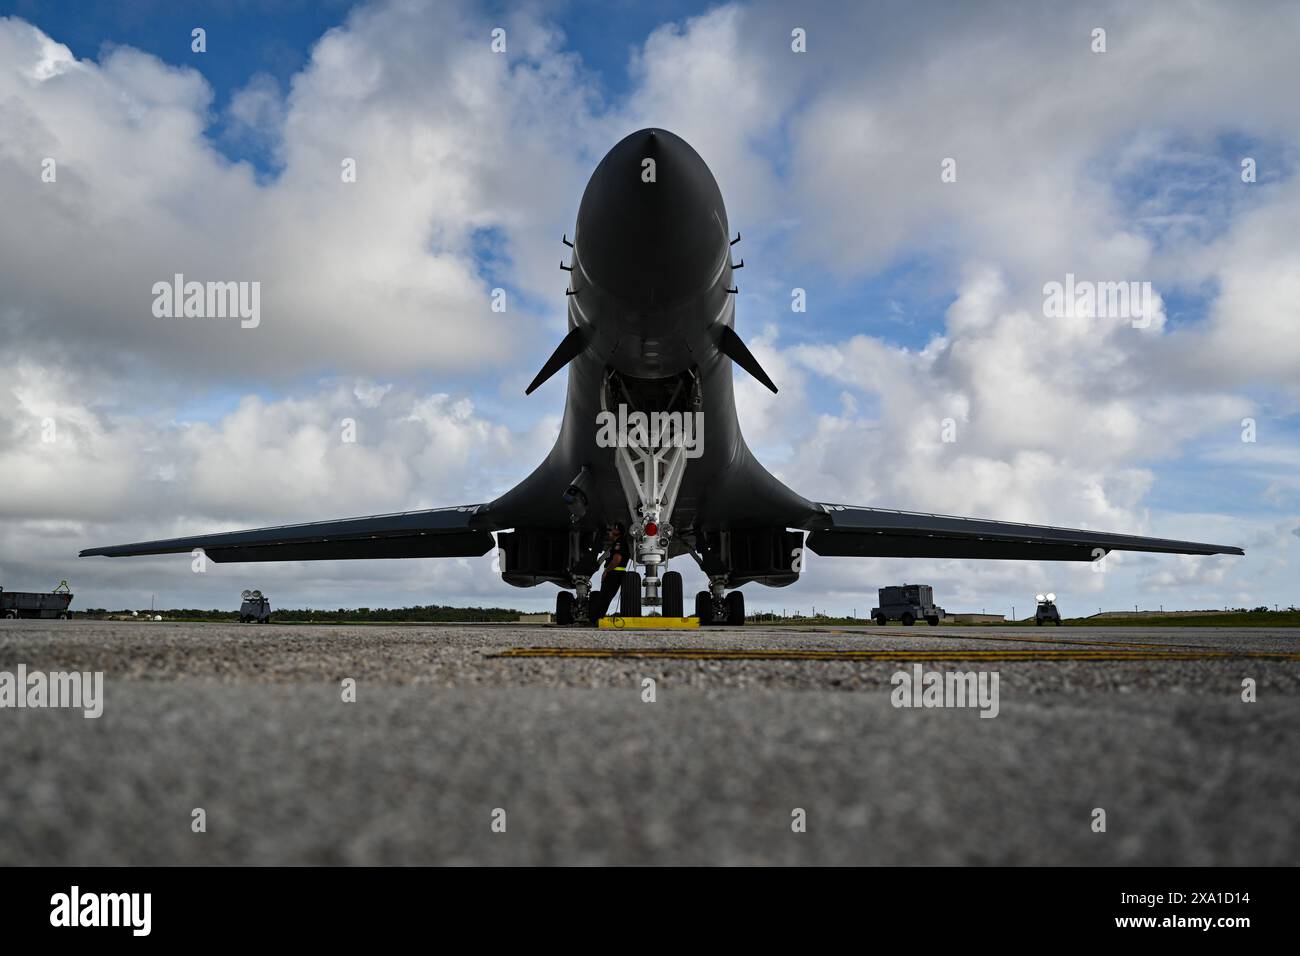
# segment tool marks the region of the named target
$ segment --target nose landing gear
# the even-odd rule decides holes
[[[671,415],[681,416],[684,412],[674,411],[654,420],[647,434],[628,434],[614,448],[616,469],[632,519],[630,529],[635,560],[644,570],[639,582],[641,590],[634,606],[652,615],[680,618],[684,613],[681,575],[670,571],[660,574],[668,559],[674,532],[671,520],[692,448],[684,439],[683,428],[672,429],[665,424],[665,417],[671,423]],[[690,397],[685,415],[701,406],[699,383],[692,376]],[[608,379],[602,394],[602,411],[609,413],[611,384]],[[629,573],[625,578],[623,614],[628,616],[628,581],[635,577]]]

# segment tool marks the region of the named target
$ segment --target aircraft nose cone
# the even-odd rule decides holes
[[[594,171],[580,204],[576,237],[579,259],[588,278],[607,293],[645,306],[667,306],[699,293],[718,277],[721,261],[727,252],[728,228],[724,204],[715,179],[701,157],[683,139],[665,130],[645,129],[629,135],[612,148]]]

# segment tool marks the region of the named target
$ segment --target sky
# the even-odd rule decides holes
[[[867,614],[881,585],[924,581],[949,611],[1028,612],[1036,592],[1055,591],[1063,612],[1298,604],[1300,549],[1300,61],[1293,55],[1300,5],[1216,3],[465,3],[410,0],[99,4],[18,0],[0,5],[0,585],[40,591],[68,579],[80,607],[234,607],[242,587],[260,587],[281,607],[399,606],[432,603],[551,608],[555,589],[507,587],[484,559],[192,566],[188,554],[137,559],[76,558],[80,548],[192,533],[490,501],[526,475],[553,443],[562,409],[562,375],[525,400],[521,391],[565,332],[561,234],[571,232],[584,185],[601,156],[629,131],[655,125],[683,135],[713,169],[741,242],[737,328],[782,390],[777,398],[740,373],[736,385],[746,439],[777,477],[813,500],[1071,526],[1242,546],[1245,558],[1112,554],[1105,565],[811,557],[801,582],[787,589],[746,588],[748,609]],[[153,285],[175,276],[262,283],[260,323],[155,317]],[[1140,319],[1099,307],[1053,316],[1044,288],[1069,276],[1088,283],[1149,283],[1152,308]],[[675,560],[690,593],[704,582],[688,558]],[[506,289],[506,312],[491,310],[493,288]]]

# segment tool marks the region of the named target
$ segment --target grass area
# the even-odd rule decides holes
[[[406,608],[369,608],[324,610],[271,608],[272,623],[335,624],[455,623],[516,623],[522,611],[500,608],[457,607],[431,605]],[[238,610],[171,609],[139,613],[142,620],[150,613],[161,615],[164,621],[199,623],[237,623],[239,618]],[[110,612],[101,609],[74,612],[74,617],[98,619],[131,614],[127,611]]]
[[[1253,611],[1249,612],[1225,612],[1221,614],[1178,616],[1150,616],[1075,618],[1063,620],[1063,626],[1109,627],[1113,626],[1134,627],[1300,627],[1300,611]],[[1028,626],[1036,626],[1030,620]],[[1022,625],[1027,622],[1016,622]]]

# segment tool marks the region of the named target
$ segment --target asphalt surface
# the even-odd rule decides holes
[[[636,632],[520,626],[290,626],[0,621],[0,671],[103,671],[103,717],[56,709],[0,709],[0,864],[1296,864],[1300,857],[1300,630],[1169,628],[761,628]],[[998,715],[982,719],[977,708],[895,708],[890,676],[916,663],[927,670],[997,672]],[[1241,701],[1245,677],[1256,681],[1257,702]],[[195,807],[206,812],[206,833],[191,829]],[[1106,811],[1106,832],[1093,832],[1096,807]],[[655,680],[655,702],[642,701],[644,679]],[[346,678],[356,681],[355,703],[342,700]],[[795,809],[806,814],[806,832],[792,832]],[[497,809],[504,811],[505,832],[492,831]]]

